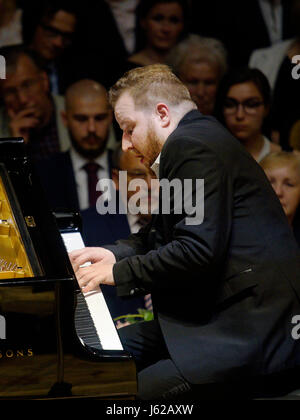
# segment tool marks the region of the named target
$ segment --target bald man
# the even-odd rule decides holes
[[[115,136],[112,124],[112,111],[108,102],[106,89],[98,83],[92,80],[80,80],[68,88],[65,98],[65,110],[61,114],[63,122],[68,131],[71,142],[71,148],[65,153],[60,153],[43,162],[38,165],[38,171],[45,188],[52,209],[65,208],[77,210],[83,210],[91,207],[95,207],[98,196],[96,185],[99,179],[106,178],[111,178],[111,150],[115,143]]]

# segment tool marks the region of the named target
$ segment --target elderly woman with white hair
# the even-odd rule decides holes
[[[167,58],[167,64],[172,68],[175,73],[187,87],[200,112],[206,115],[211,115],[214,110],[215,101],[218,85],[220,81],[227,69],[227,53],[224,46],[219,40],[212,38],[202,37],[196,34],[192,34],[174,47]]]

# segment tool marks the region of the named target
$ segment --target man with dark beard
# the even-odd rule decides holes
[[[72,146],[67,152],[58,154],[45,161],[40,162],[37,169],[51,206],[54,209],[65,208],[77,210],[83,210],[95,206],[99,194],[96,190],[96,185],[99,179],[111,178],[111,149],[116,141],[112,124],[112,111],[108,102],[107,93],[103,86],[92,80],[82,80],[70,86],[66,93],[66,109],[62,114],[63,121],[68,130]]]

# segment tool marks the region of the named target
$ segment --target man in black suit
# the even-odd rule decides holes
[[[161,188],[159,214],[154,216],[151,223],[127,240],[102,248],[89,248],[73,252],[70,256],[80,287],[87,292],[99,284],[115,285],[119,296],[135,295],[151,292],[156,317],[154,321],[122,329],[121,337],[125,348],[134,355],[139,371],[139,397],[143,399],[177,398],[197,389],[203,398],[203,384],[225,383],[223,390],[231,388],[226,384],[236,381],[245,381],[249,387],[261,375],[269,377],[300,365],[300,342],[292,338],[292,318],[300,312],[300,275],[299,252],[278,199],[260,167],[230,134],[212,117],[204,116],[198,112],[187,90],[166,66],[156,65],[133,70],[117,82],[109,93],[118,123],[123,131],[123,150],[131,149],[146,164],[159,172],[160,181],[178,183],[183,186],[184,194],[174,187],[169,195]],[[81,267],[87,260],[93,263],[88,267]],[[170,211],[163,211],[169,203]],[[204,190],[200,187],[204,179]]]
[[[66,93],[65,105],[66,109],[62,113],[63,122],[67,128],[72,146],[67,152],[56,154],[52,157],[37,164],[37,169],[42,183],[46,191],[51,208],[57,209],[64,208],[82,210],[95,206],[97,198],[96,185],[100,178],[111,178],[111,160],[112,150],[115,146],[116,140],[112,123],[112,111],[108,101],[106,88],[92,80],[80,80],[69,87]]]

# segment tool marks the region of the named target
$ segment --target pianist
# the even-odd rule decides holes
[[[143,162],[159,174],[159,178],[169,180],[204,179],[204,220],[196,224],[187,223],[188,214],[175,214],[176,198],[171,192],[171,214],[158,213],[150,223],[136,234],[105,248],[88,248],[71,253],[70,258],[80,286],[86,292],[100,284],[116,285],[118,296],[125,296],[152,293],[155,320],[123,328],[120,333],[124,348],[134,356],[138,369],[138,396],[142,399],[171,399],[198,394],[199,398],[250,397],[268,392],[271,385],[275,393],[284,392],[300,362],[300,341],[292,338],[292,318],[300,313],[300,275],[299,252],[279,201],[263,172],[251,156],[240,146],[239,142],[214,119],[200,114],[186,89],[165,65],[155,65],[135,69],[123,76],[110,91],[110,99],[118,122],[123,132],[123,150],[134,150]],[[81,267],[87,260],[93,263],[87,267]],[[193,188],[192,199],[196,192]]]

